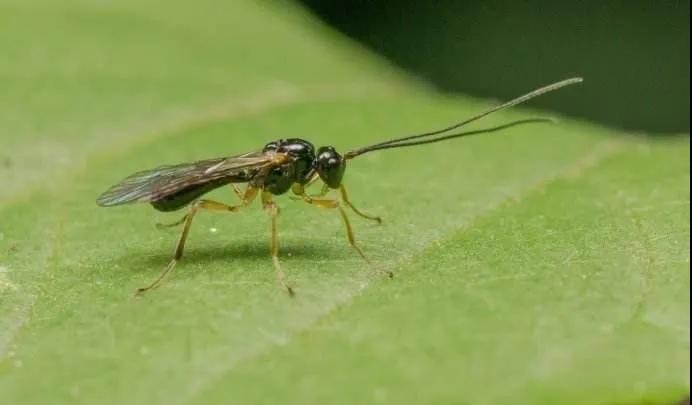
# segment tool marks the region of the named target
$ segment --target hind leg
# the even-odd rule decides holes
[[[157,278],[147,286],[137,289],[137,294],[141,294],[157,287],[166,276],[176,265],[182,257],[185,245],[191,226],[193,220],[196,214],[201,210],[219,211],[228,212],[236,212],[248,205],[255,199],[258,189],[248,187],[245,193],[241,205],[233,206],[211,200],[199,200],[190,205],[189,211],[179,222],[183,224],[183,228],[177,241],[173,257]]]

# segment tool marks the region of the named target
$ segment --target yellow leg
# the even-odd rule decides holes
[[[156,227],[160,229],[168,228],[173,227],[179,226],[185,222],[189,214],[185,214],[182,218],[174,222],[170,223],[156,223]]]
[[[339,189],[341,195],[342,201],[358,215],[366,219],[372,220],[377,222],[378,224],[382,224],[382,219],[379,217],[368,215],[362,212],[355,207],[350,201],[348,194],[344,185],[342,184]]]
[[[346,229],[347,237],[349,243],[354,250],[369,264],[371,263],[357,244],[356,242],[354,233],[349,219],[345,210],[341,206],[338,200],[324,199],[315,199],[307,196],[303,196],[304,201],[319,208],[336,209],[339,211],[340,215]],[[375,267],[375,270],[386,275],[391,278],[393,277],[393,273],[390,271],[383,270],[379,268]]]
[[[314,197],[318,197],[318,198],[326,196],[330,189],[328,185],[326,184],[324,184],[321,190],[318,194],[312,196]]]
[[[270,249],[273,264],[275,268],[277,279],[282,286],[288,293],[290,296],[294,296],[294,290],[287,281],[286,275],[281,267],[278,254],[279,252],[278,233],[277,228],[277,219],[279,212],[279,208],[273,200],[270,192],[262,192],[262,203],[264,208],[270,216],[271,220],[271,251]]]
[[[308,188],[312,185],[318,180],[320,179],[319,175],[316,173],[315,173],[304,187],[307,189]]]
[[[295,196],[290,196],[290,199],[295,200],[302,200],[307,194],[307,189],[316,182],[316,181],[320,179],[318,174],[314,174],[310,180],[304,185],[297,184],[297,183],[292,186],[292,191]],[[327,184],[323,184],[321,191],[317,194],[313,195],[310,195],[310,197],[323,197],[327,194],[329,190],[329,186]]]
[[[173,257],[169,263],[155,280],[147,286],[137,289],[137,294],[141,294],[157,287],[169,272],[175,267],[177,263],[182,257],[185,245],[193,219],[200,209],[204,209],[213,211],[236,212],[240,209],[250,204],[256,197],[258,190],[254,188],[248,187],[243,197],[241,205],[233,206],[210,200],[199,200],[190,205],[189,211],[180,222],[183,223],[183,228],[177,241]]]
[[[185,222],[189,214],[183,215],[183,217],[176,221],[171,223],[156,223],[156,227],[160,229],[168,228],[173,227],[179,226]],[[236,185],[231,183],[232,188],[234,192],[240,199],[242,204],[245,199],[245,193],[239,189]],[[249,185],[247,190],[246,191],[252,188]],[[224,210],[226,209],[221,209]]]

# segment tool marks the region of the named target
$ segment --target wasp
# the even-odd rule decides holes
[[[291,296],[295,292],[288,281],[279,261],[279,246],[277,232],[277,218],[280,210],[273,197],[291,192],[294,198],[316,207],[336,211],[343,221],[348,242],[358,255],[369,263],[367,257],[357,244],[346,209],[365,219],[381,223],[380,217],[367,214],[359,210],[351,201],[343,181],[348,161],[366,153],[380,150],[414,146],[439,142],[476,134],[494,132],[521,124],[550,121],[546,119],[526,119],[491,128],[458,132],[453,131],[495,112],[514,106],[546,93],[581,82],[581,78],[576,77],[557,82],[540,88],[442,129],[398,138],[360,148],[341,154],[332,146],[324,146],[317,149],[307,140],[295,138],[278,140],[268,143],[259,151],[237,155],[174,165],[167,165],[135,173],[113,186],[97,198],[97,204],[106,207],[139,202],[148,202],[158,211],[169,212],[187,208],[187,213],[178,221],[167,224],[156,224],[160,227],[182,226],[171,261],[150,284],[137,290],[140,294],[157,287],[182,258],[185,244],[194,218],[201,211],[212,211],[233,213],[247,207],[259,197],[264,209],[271,219],[271,245],[270,252],[278,281]],[[230,205],[201,197],[212,190],[229,184],[240,199],[240,204]],[[322,181],[322,191],[315,195],[309,195],[305,190],[316,181]],[[332,198],[326,198],[332,190],[337,194]],[[246,184],[244,190],[239,189],[237,184]]]

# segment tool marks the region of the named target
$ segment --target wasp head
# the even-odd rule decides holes
[[[326,146],[318,149],[317,155],[313,163],[313,167],[323,182],[327,184],[331,188],[338,188],[341,184],[344,174],[346,166],[344,158],[331,146]]]

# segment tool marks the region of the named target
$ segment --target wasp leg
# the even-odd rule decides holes
[[[179,226],[185,222],[189,214],[185,214],[182,218],[174,222],[170,223],[156,223],[156,227],[160,229],[168,228],[173,227]]]
[[[241,202],[244,198],[244,194],[235,184],[231,183],[231,186],[234,192],[241,200]]]
[[[319,176],[316,172],[315,174],[313,174],[311,178],[304,187],[307,188],[308,188],[321,178]]]
[[[176,221],[171,223],[156,223],[156,227],[160,229],[175,227],[183,224],[186,220],[189,214],[183,215],[183,217]],[[240,198],[242,203],[245,199],[245,195],[235,184],[231,184],[232,187],[235,194]]]
[[[258,189],[249,187],[243,196],[243,202],[239,205],[233,206],[210,200],[199,200],[191,205],[189,211],[183,218],[183,228],[177,241],[173,257],[169,263],[155,280],[148,285],[137,289],[137,294],[141,294],[157,287],[170,271],[175,267],[177,263],[182,257],[185,245],[193,219],[200,209],[204,209],[214,211],[235,212],[248,205],[255,199]]]
[[[319,193],[311,195],[309,195],[305,192],[305,188],[303,186],[299,186],[298,188],[293,190],[294,196],[290,196],[289,198],[295,201],[311,200],[314,198],[321,198],[327,195],[330,190],[329,186],[325,183]]]
[[[279,282],[288,293],[290,296],[294,296],[294,291],[286,279],[286,275],[281,267],[278,254],[279,250],[277,224],[277,219],[279,212],[279,208],[273,200],[272,201],[271,193],[263,192],[262,199],[263,206],[270,216],[271,220],[271,253],[272,261],[276,271],[276,275]]]
[[[289,197],[291,199],[297,201],[303,200],[303,196],[307,195],[306,190],[316,182],[320,179],[318,174],[315,173],[306,184],[302,185],[300,184],[296,184],[292,187],[292,191],[294,195]],[[324,184],[321,190],[318,194],[312,195],[310,197],[324,197],[328,193],[329,189],[328,185]]]
[[[356,242],[354,233],[349,219],[346,212],[340,204],[338,200],[324,199],[314,199],[308,196],[303,196],[304,201],[319,208],[334,209],[338,210],[345,227],[348,241],[352,248],[369,264],[371,264],[370,260],[365,255]],[[393,277],[393,272],[374,267],[375,270],[386,275],[391,278]]]
[[[348,194],[344,185],[341,185],[339,188],[342,200],[342,201],[358,215],[366,219],[372,220],[377,222],[378,224],[382,224],[382,219],[379,217],[369,215],[362,212],[355,207],[350,201]]]
[[[310,197],[317,197],[317,198],[326,196],[330,189],[327,183],[323,184],[321,189],[319,193],[310,195]],[[320,179],[319,175],[315,174],[313,177],[307,184],[304,188],[306,189],[316,182],[316,181]]]
[[[316,197],[318,198],[326,196],[327,194],[330,190],[329,186],[326,184],[325,183],[319,193],[311,196],[312,197]]]

